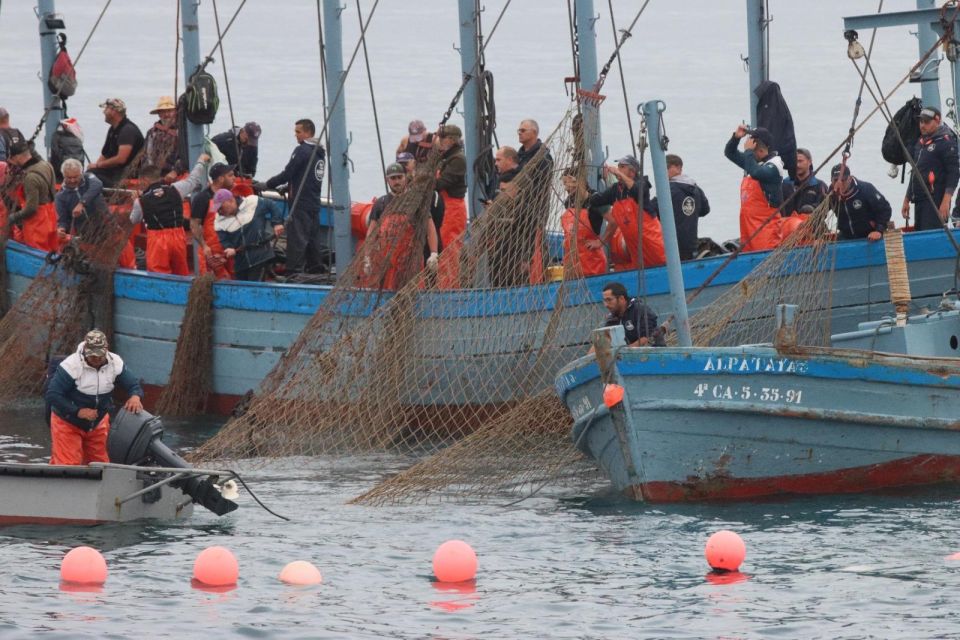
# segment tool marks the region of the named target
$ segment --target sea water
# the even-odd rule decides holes
[[[238,511],[220,518],[199,508],[186,522],[148,522],[85,527],[24,526],[0,529],[0,637],[5,638],[377,638],[960,638],[960,563],[944,557],[960,549],[956,526],[960,511],[954,491],[941,490],[721,504],[654,506],[632,503],[612,493],[601,480],[585,480],[581,487],[546,487],[528,500],[506,506],[516,498],[507,496],[482,505],[445,504],[380,507],[347,505],[348,501],[411,462],[406,458],[384,454],[358,457],[286,459],[242,465],[242,474],[259,499],[290,522],[270,516],[243,490]],[[0,451],[7,460],[42,460],[50,445],[36,405],[4,414],[0,429]],[[81,544],[102,550],[110,573],[102,591],[81,594],[59,590],[59,564],[65,552]],[[468,541],[479,555],[479,571],[474,585],[447,587],[432,582],[431,555],[439,544],[454,537]],[[231,548],[240,564],[237,588],[220,594],[194,589],[190,581],[194,557],[213,544]],[[739,532],[747,544],[747,559],[735,578],[710,576],[702,553],[707,536],[724,527]],[[215,422],[167,422],[166,441],[176,448],[190,448],[216,431]],[[284,586],[276,579],[283,565],[294,560],[309,560],[323,572],[323,584],[308,588]]]

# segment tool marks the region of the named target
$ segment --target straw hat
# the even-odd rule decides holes
[[[177,108],[175,102],[171,96],[162,96],[159,100],[156,108],[151,111],[150,110],[150,114],[156,114],[163,110],[173,110]]]

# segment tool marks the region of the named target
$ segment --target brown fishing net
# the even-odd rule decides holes
[[[196,277],[192,282],[178,337],[171,373],[155,408],[157,413],[167,416],[186,416],[203,412],[212,387],[213,328],[213,286],[216,279],[214,274],[209,273]]]

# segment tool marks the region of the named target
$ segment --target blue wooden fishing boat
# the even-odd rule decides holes
[[[579,449],[595,460],[616,488],[634,499],[655,502],[749,498],[785,494],[821,494],[868,491],[886,488],[960,482],[960,351],[960,315],[954,303],[949,310],[912,318],[904,327],[892,320],[863,324],[859,331],[834,337],[835,348],[780,349],[770,346],[711,348],[616,348],[618,327],[598,330],[596,355],[584,356],[562,370],[556,380],[557,391],[575,418],[573,437]],[[610,409],[603,402],[605,383],[623,385],[624,400]],[[908,347],[913,356],[895,352]]]

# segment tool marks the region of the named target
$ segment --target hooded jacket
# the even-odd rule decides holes
[[[252,268],[273,259],[275,253],[271,243],[275,237],[271,226],[284,223],[284,211],[279,202],[251,194],[240,201],[236,214],[232,216],[223,216],[218,213],[214,221],[214,228],[223,247],[236,249],[237,253],[235,257],[235,268],[238,272]]]
[[[939,207],[945,192],[954,193],[960,179],[960,162],[956,135],[946,124],[941,124],[931,136],[921,136],[911,151],[919,173],[912,173],[906,196],[913,202],[929,205],[929,201],[920,181],[928,185],[933,196],[934,203]]]
[[[767,80],[762,82],[755,88],[754,92],[758,99],[757,110],[757,128],[765,128],[771,133],[773,140],[773,147],[770,152],[776,151],[783,160],[784,167],[792,179],[796,179],[796,158],[797,146],[792,115],[777,83]]]
[[[710,205],[704,192],[693,179],[685,174],[681,174],[670,179],[670,189],[674,215],[677,231],[679,249],[682,260],[693,259],[696,255],[699,242],[698,231],[698,219],[710,214]],[[651,202],[651,212],[660,217],[659,203],[656,197]],[[663,221],[661,216],[661,225]]]
[[[122,359],[117,354],[107,351],[107,362],[98,369],[91,367],[82,355],[85,342],[80,342],[76,351],[60,363],[51,379],[44,398],[57,416],[85,431],[93,430],[114,407],[112,395],[115,387],[119,385],[131,396],[135,395],[144,398],[144,392],[137,378],[126,368]],[[85,420],[78,417],[78,411],[84,408],[97,409],[97,418],[93,420]]]

